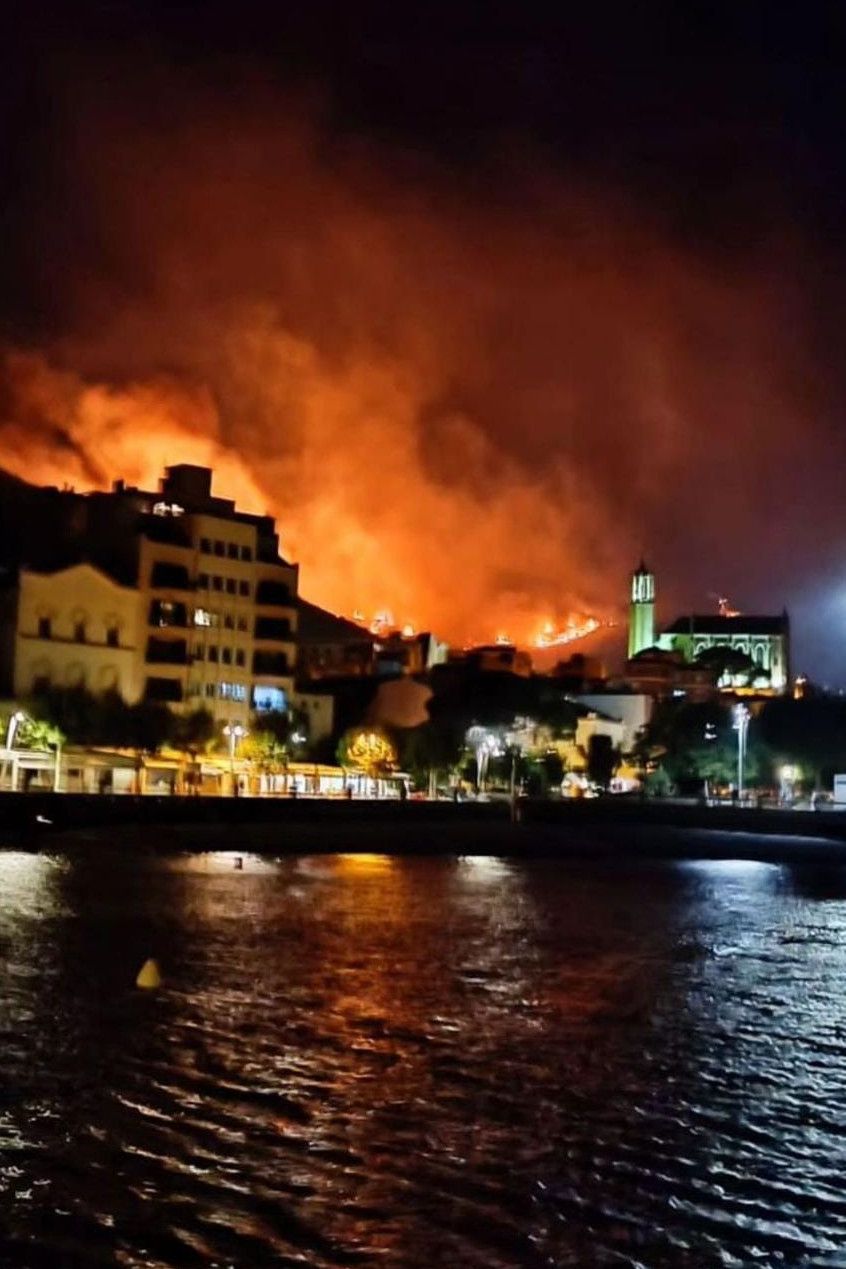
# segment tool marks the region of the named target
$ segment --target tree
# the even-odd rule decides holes
[[[397,766],[397,755],[395,746],[385,730],[379,727],[361,727],[350,729],[342,736],[338,746],[338,758],[341,766],[361,772],[373,778],[384,776]]]
[[[829,696],[814,696],[797,700],[782,698],[770,700],[762,710],[758,724],[761,736],[769,746],[779,762],[795,763],[811,776],[818,788],[823,782],[829,782],[836,771],[846,771],[846,702],[842,698]]]
[[[203,708],[199,708],[185,715],[175,717],[172,738],[174,742],[178,747],[191,751],[206,748],[216,736],[216,722],[211,712]]]
[[[259,770],[269,774],[286,769],[288,762],[288,753],[286,745],[280,741],[273,731],[252,731],[242,740],[240,750],[241,756],[255,765]]]
[[[65,737],[59,728],[47,722],[26,717],[18,726],[16,741],[19,748],[45,752],[49,752],[60,748],[65,742]]]
[[[403,769],[411,773],[417,784],[428,782],[432,784],[441,772],[451,773],[459,763],[464,749],[463,734],[446,720],[438,724],[430,720],[414,728],[407,729],[400,734],[399,747],[399,760]]]
[[[587,756],[587,770],[588,778],[595,784],[606,790],[619,763],[620,757],[619,753],[614,747],[610,736],[600,733],[595,733],[589,737]]]

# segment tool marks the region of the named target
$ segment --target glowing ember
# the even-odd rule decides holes
[[[612,622],[602,622],[595,617],[585,617],[583,618],[570,618],[561,629],[556,630],[554,623],[548,621],[539,635],[532,641],[534,646],[538,648],[546,648],[564,645],[583,638],[592,633],[603,625],[610,626]]]

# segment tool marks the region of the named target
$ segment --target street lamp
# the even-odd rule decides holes
[[[739,703],[734,707],[733,714],[734,721],[733,726],[737,733],[738,742],[737,765],[737,777],[738,801],[742,802],[743,797],[744,773],[747,739],[750,716],[750,710],[744,705]]]
[[[230,767],[233,795],[236,793],[235,775],[235,765],[234,767],[236,748],[238,743],[247,733],[247,729],[240,724],[236,723],[234,724],[226,724],[223,728],[223,733],[228,739],[229,745]]]
[[[6,748],[11,749],[13,745],[18,726],[25,720],[25,714],[20,711],[16,711],[11,715],[8,725],[6,741]]]

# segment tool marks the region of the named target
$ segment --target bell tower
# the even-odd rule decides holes
[[[655,645],[655,577],[642,560],[640,565],[632,575],[631,594],[629,617],[628,658],[632,658],[645,649]]]

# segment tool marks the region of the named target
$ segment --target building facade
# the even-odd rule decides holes
[[[765,693],[782,694],[788,690],[790,667],[790,635],[788,614],[784,611],[780,616],[712,615],[692,615],[679,618],[659,636],[659,646],[662,650],[679,653],[688,663],[697,662],[702,654],[714,649],[725,649],[744,655],[752,664],[751,670],[733,674],[729,668],[719,681],[719,687],[734,688],[748,686]]]
[[[14,656],[5,676],[20,697],[48,684],[84,686],[94,692],[117,690],[128,701],[159,701],[180,712],[205,708],[220,722],[245,723],[252,711],[288,710],[293,689],[296,654],[298,569],[280,557],[273,518],[238,512],[233,502],[211,495],[212,471],[182,464],[167,469],[158,492],[150,493],[117,482],[110,494],[70,495],[76,533],[69,545],[78,559],[63,565],[19,568],[17,588],[3,600],[8,621],[10,612],[15,637],[5,643]]]
[[[85,686],[96,692],[116,691],[130,703],[140,699],[142,684],[139,644],[141,636],[140,599],[137,589],[124,586],[87,562],[51,573],[41,573],[28,569],[21,569],[14,608],[14,634],[11,683],[15,698],[21,698],[48,686]]]

